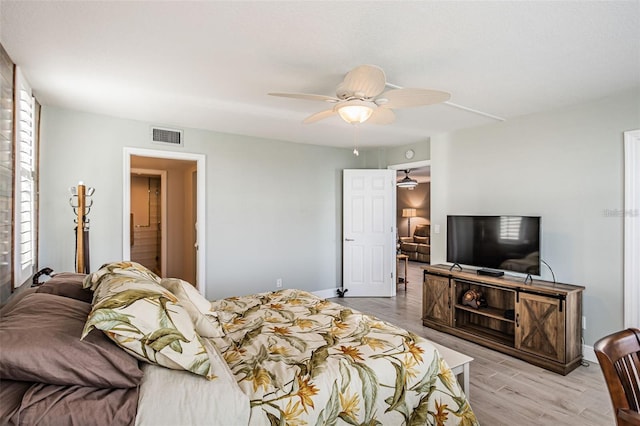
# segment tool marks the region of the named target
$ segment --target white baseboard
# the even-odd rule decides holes
[[[336,288],[332,288],[330,289],[326,289],[322,290],[314,291],[311,293],[323,299],[332,298],[337,297],[338,296]]]
[[[599,364],[595,354],[594,349],[592,346],[583,345],[582,348],[583,359],[587,361]]]

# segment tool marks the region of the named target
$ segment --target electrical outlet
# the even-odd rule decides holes
[[[276,281],[276,286],[277,288],[281,288],[282,286],[282,279],[280,278],[279,277]]]
[[[582,319],[582,329],[585,330],[586,330],[586,316],[583,316]]]

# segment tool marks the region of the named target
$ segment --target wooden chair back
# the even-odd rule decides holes
[[[607,384],[618,426],[625,426],[629,425],[640,426],[640,330],[631,328],[612,334],[601,339],[595,343],[594,349]]]

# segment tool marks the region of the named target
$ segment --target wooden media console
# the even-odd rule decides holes
[[[473,269],[451,270],[449,265],[422,266],[424,270],[422,319],[424,325],[468,340],[502,352],[555,372],[565,375],[580,365],[582,360],[582,292],[585,287],[538,280],[529,281],[525,284],[524,279],[509,276],[495,277],[477,274]],[[472,289],[478,290],[484,297],[487,305],[476,308],[462,304],[463,294]]]

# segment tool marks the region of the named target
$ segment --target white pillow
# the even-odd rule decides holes
[[[223,330],[217,319],[215,312],[210,310],[211,306],[210,302],[200,295],[198,291],[189,283],[180,279],[174,278],[165,278],[160,281],[160,285],[175,295],[179,302],[186,310],[192,322],[197,333],[203,337],[220,337],[224,336]]]
[[[189,299],[203,315],[209,314],[211,309],[211,302],[209,301],[203,296],[200,293],[193,285],[188,282],[182,280],[178,280],[186,294]]]

